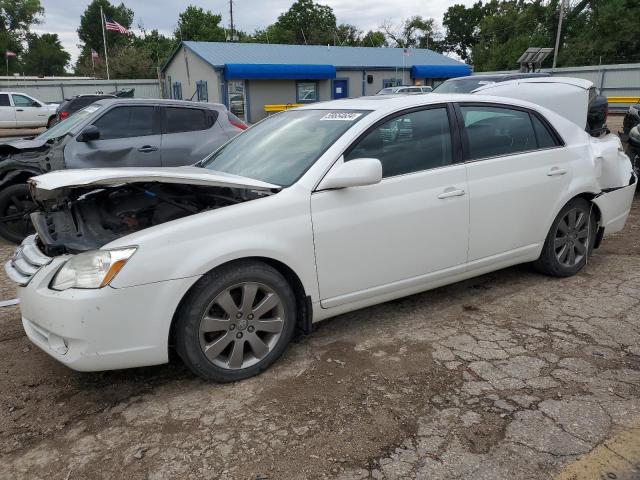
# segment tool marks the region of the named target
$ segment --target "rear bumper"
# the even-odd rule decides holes
[[[638,181],[637,176],[633,173],[630,182],[627,186],[614,189],[609,189],[596,196],[592,201],[599,207],[601,214],[601,227],[604,227],[604,236],[618,232],[623,229],[630,211]]]

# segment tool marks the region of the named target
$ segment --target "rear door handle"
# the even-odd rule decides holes
[[[567,172],[567,170],[563,168],[556,167],[553,167],[547,172],[547,176],[558,176],[565,175]]]
[[[461,196],[465,194],[465,190],[463,189],[457,189],[453,187],[448,187],[450,188],[445,189],[442,193],[438,195],[438,199],[444,199],[452,197]]]
[[[148,153],[153,152],[159,150],[157,149],[159,148],[148,145],[138,148],[138,151],[144,153]]]
[[[25,110],[21,109],[16,109],[17,112],[22,112]]]

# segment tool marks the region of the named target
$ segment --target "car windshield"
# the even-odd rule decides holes
[[[301,177],[306,171],[341,135],[369,112],[361,110],[289,110],[266,119],[239,135],[199,163],[203,168],[251,178],[285,187],[291,185]]]
[[[99,109],[100,105],[90,105],[88,106],[43,132],[43,133],[36,137],[37,140],[42,140],[46,141],[52,139],[64,136],[72,130],[76,126]]]
[[[481,86],[496,83],[492,80],[483,79],[480,77],[472,77],[460,80],[460,79],[445,81],[433,90],[434,93],[469,93]]]
[[[395,88],[393,87],[386,87],[388,88],[384,88],[377,93],[377,95],[384,95],[393,94],[395,90]]]

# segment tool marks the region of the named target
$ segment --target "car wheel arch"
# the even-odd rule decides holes
[[[594,212],[596,216],[596,220],[599,224],[602,218],[602,214],[597,204],[592,201],[599,194],[593,192],[585,191],[574,195],[564,201],[559,203],[559,205],[552,214],[548,222],[544,231],[545,238],[553,223],[557,216],[564,207],[573,200],[577,198],[582,198],[588,201],[592,206]],[[598,232],[598,234],[595,247],[597,248],[599,241],[601,237],[601,232]]]
[[[312,312],[311,298],[306,291],[302,282],[298,274],[290,267],[281,261],[273,258],[260,256],[249,256],[230,260],[220,264],[211,269],[207,274],[235,263],[245,262],[250,261],[267,264],[277,270],[287,281],[293,290],[296,301],[296,328],[303,333],[307,334],[311,332],[312,316]],[[180,301],[176,306],[169,330],[168,345],[170,352],[174,350],[175,342],[175,329],[177,322],[177,316],[184,301],[186,301],[191,291],[199,284],[200,280],[197,280],[185,293]]]

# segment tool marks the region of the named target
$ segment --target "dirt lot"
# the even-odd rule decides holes
[[[194,377],[179,364],[116,372],[85,374],[70,371],[31,345],[22,332],[18,307],[0,308],[0,479],[302,479],[306,478],[543,479],[640,478],[640,199],[639,195],[625,231],[607,239],[581,274],[567,279],[551,279],[535,273],[525,265],[335,318],[318,326],[316,332],[293,343],[284,358],[262,376],[232,385],[208,384]],[[13,288],[2,273],[0,291],[2,299],[13,298]],[[4,262],[14,247],[0,244],[0,259]]]

